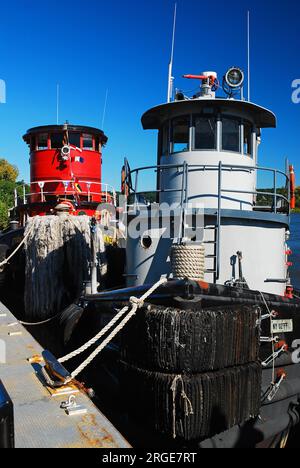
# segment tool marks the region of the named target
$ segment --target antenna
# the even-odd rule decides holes
[[[167,102],[170,103],[172,98],[173,90],[173,75],[172,77],[173,71],[173,63],[174,55],[175,37],[176,29],[177,9],[177,3],[175,3],[174,18],[173,27],[172,42],[171,57],[169,65],[168,85],[168,89]]]
[[[57,122],[57,126],[59,123],[59,106],[60,90],[60,86],[61,85],[57,84],[57,101],[56,106]]]
[[[248,68],[248,100],[250,103],[251,99],[251,71],[250,54],[251,50],[250,49],[250,11],[248,11],[247,16],[247,42]]]
[[[106,92],[104,107],[103,111],[102,122],[101,129],[105,128],[104,127],[104,124],[106,115],[107,103],[108,99],[109,89],[107,89]]]

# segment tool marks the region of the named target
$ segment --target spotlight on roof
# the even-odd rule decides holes
[[[241,88],[244,82],[245,77],[244,73],[241,69],[236,67],[231,67],[227,72],[225,76],[225,81],[227,85],[231,88],[235,89],[237,88]]]

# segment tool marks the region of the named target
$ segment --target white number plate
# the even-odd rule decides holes
[[[292,319],[288,320],[273,320],[272,323],[272,332],[275,333],[289,333],[293,332],[293,321]]]

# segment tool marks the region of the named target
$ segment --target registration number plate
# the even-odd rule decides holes
[[[272,332],[275,333],[289,333],[293,332],[293,320],[291,319],[287,320],[273,320],[272,323]]]

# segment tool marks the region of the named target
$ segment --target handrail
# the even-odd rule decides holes
[[[214,170],[220,172],[220,170],[223,172],[228,170],[266,172],[274,173],[274,183],[273,192],[259,190],[253,191],[247,191],[221,188],[221,199],[222,197],[222,193],[229,193],[244,194],[266,196],[275,198],[272,209],[277,214],[277,202],[279,198],[289,206],[289,193],[287,197],[277,192],[279,188],[277,184],[278,175],[283,176],[286,180],[288,188],[289,186],[289,175],[280,170],[268,167],[258,166],[249,166],[229,164],[214,165],[210,164],[187,164],[187,173],[191,172],[194,170]],[[159,171],[163,172],[172,169],[183,169],[183,178],[185,178],[185,164],[182,163],[175,164],[155,165],[136,168],[130,171],[128,177],[136,174],[135,186],[132,192],[135,197],[135,204],[137,206],[138,196],[149,193],[165,193],[178,192],[182,193],[183,189],[182,187],[177,189],[166,189],[162,188],[153,190],[148,190],[138,191],[138,180],[140,172],[151,170]],[[220,197],[220,191],[218,188],[218,201]],[[256,206],[256,209],[263,208],[263,204],[262,206]]]
[[[109,184],[79,179],[78,181],[72,180],[50,179],[48,180],[36,181],[20,186],[23,190],[23,195],[19,198],[23,198],[23,204],[26,204],[31,197],[41,195],[41,202],[45,202],[45,196],[54,195],[63,195],[68,196],[72,195],[81,196],[87,196],[89,203],[93,197],[105,195],[106,202],[113,200],[115,207],[117,203],[117,194],[115,188]],[[54,191],[47,191],[47,185],[51,185],[53,184],[61,184],[61,190],[57,189]],[[38,192],[34,192],[26,193],[26,187],[38,186],[39,190]],[[74,184],[79,184],[87,186],[87,190],[79,191],[75,189]],[[15,207],[17,207],[19,203],[18,197],[15,190]],[[96,191],[92,191],[89,189],[93,186],[99,187],[102,190]]]

